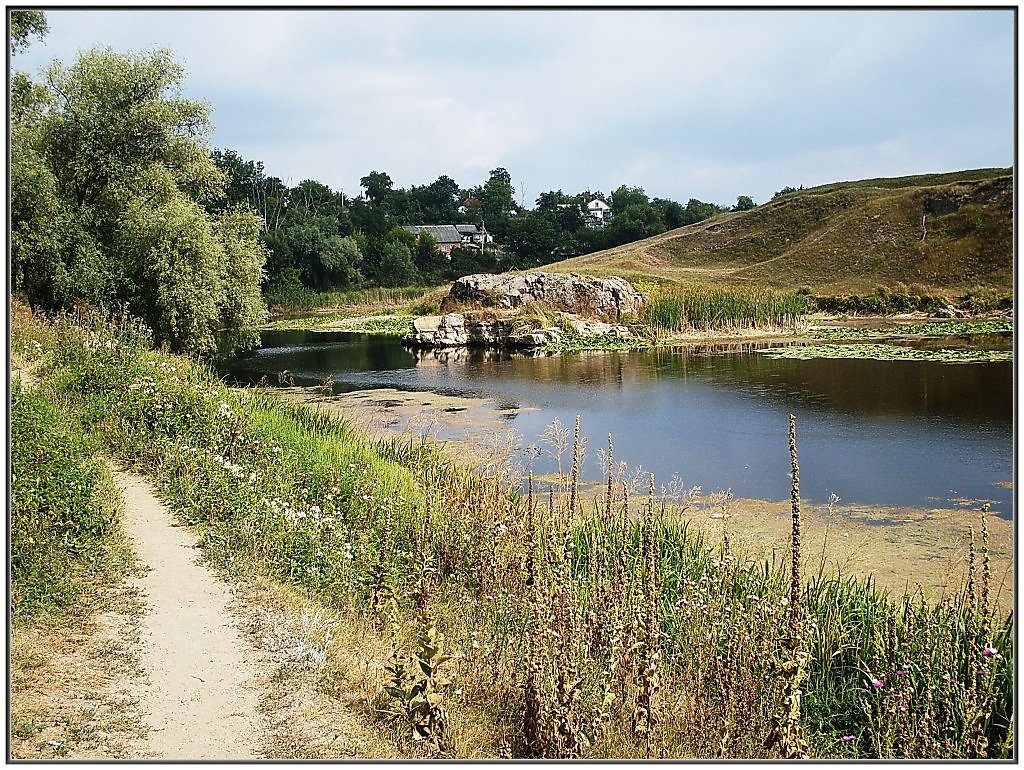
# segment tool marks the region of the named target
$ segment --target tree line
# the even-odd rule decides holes
[[[642,188],[623,185],[606,196],[599,191],[541,193],[532,210],[516,204],[510,172],[495,168],[481,184],[465,188],[445,174],[428,184],[396,189],[388,173],[373,170],[360,180],[360,194],[350,198],[311,178],[292,186],[266,173],[262,161],[243,159],[235,150],[210,148],[209,105],[183,97],[184,70],[167,50],[128,54],[100,48],[81,54],[70,67],[56,60],[38,80],[16,71],[11,80],[10,242],[12,291],[22,292],[35,309],[55,310],[83,303],[134,314],[153,328],[155,339],[174,350],[209,353],[254,345],[267,312],[264,294],[290,288],[320,290],[433,283],[476,272],[530,268],[650,236],[715,215],[726,208],[692,199],[685,204],[648,196]],[[410,224],[481,224],[496,240],[490,248],[457,248],[445,256],[428,234],[415,235],[402,228]],[[48,32],[45,15],[38,11],[10,11],[9,48],[14,55]],[[588,226],[582,206],[597,196],[609,203],[613,216],[600,230]],[[754,206],[743,195],[736,207]]]
[[[279,178],[267,175],[262,161],[247,160],[231,149],[214,149],[211,157],[228,178],[225,206],[247,206],[264,220],[264,241],[269,250],[268,281],[271,287],[347,288],[368,282],[386,286],[437,282],[476,272],[530,268],[645,238],[713,216],[729,208],[691,198],[685,205],[668,199],[649,197],[642,188],[623,185],[609,194],[589,189],[569,196],[560,190],[541,193],[531,210],[516,204],[511,175],[505,168],[495,168],[481,185],[465,188],[445,174],[428,184],[396,189],[389,173],[373,170],[360,179],[360,193],[349,197],[312,178],[290,187]],[[415,236],[402,228],[407,225],[477,224],[495,238],[494,249],[455,248],[450,256],[441,255],[429,235]],[[610,205],[612,218],[600,228],[589,227],[584,206],[596,197]],[[751,199],[741,195],[738,208]]]

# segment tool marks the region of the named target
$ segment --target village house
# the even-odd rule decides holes
[[[488,244],[493,243],[493,238],[483,225],[469,224],[460,224],[455,226],[462,238],[463,245],[470,248],[482,249]]]
[[[452,249],[464,245],[463,236],[455,225],[411,225],[402,228],[419,238],[419,234],[425,232],[431,235],[436,242],[439,251],[450,258]]]
[[[611,206],[602,198],[596,197],[588,201],[586,205],[587,220],[586,225],[591,228],[596,229],[602,229],[606,223],[612,219],[612,211]]]
[[[471,208],[479,207],[482,205],[482,201],[475,197],[470,196],[463,200],[457,210],[459,213],[464,214]]]

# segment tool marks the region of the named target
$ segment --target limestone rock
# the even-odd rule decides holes
[[[535,272],[519,274],[476,274],[462,277],[453,283],[448,296],[442,303],[442,310],[465,306],[489,307],[514,310],[531,301],[541,303],[552,309],[585,316],[618,320],[628,314],[634,314],[641,309],[646,298],[628,282],[618,277],[600,278],[584,275]]]

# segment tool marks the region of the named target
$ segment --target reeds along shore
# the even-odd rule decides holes
[[[375,695],[362,702],[367,716],[408,739],[409,751],[430,756],[673,758],[961,758],[1013,756],[1012,618],[995,617],[984,515],[981,511],[964,589],[936,602],[914,592],[892,596],[867,581],[807,571],[799,552],[799,499],[795,433],[791,431],[794,483],[792,550],[785,561],[754,561],[733,550],[727,534],[713,543],[685,525],[694,496],[626,475],[610,441],[600,455],[607,477],[598,498],[583,497],[579,483],[587,447],[562,428],[549,431],[562,473],[552,484],[530,484],[526,495],[508,474],[475,475],[446,461],[426,442],[372,442],[335,418],[283,403],[269,393],[225,389],[205,367],[149,349],[145,329],[95,316],[38,319],[16,304],[12,309],[12,352],[36,370],[37,393],[72,416],[93,446],[151,475],[180,518],[196,527],[208,556],[240,577],[253,571],[301,589],[329,610],[365,620],[382,641],[347,651],[348,659],[365,655],[361,668],[379,672]],[[14,596],[25,577],[16,568],[40,543],[13,538]],[[11,522],[29,502],[15,485]],[[348,674],[338,667],[323,680],[336,690]],[[15,454],[30,451],[34,432],[24,430]],[[14,399],[12,421],[20,418],[23,400]]]
[[[799,293],[782,291],[762,286],[715,286],[702,284],[666,287],[644,287],[650,294],[650,300],[641,315],[641,320],[657,333],[678,333],[682,332],[758,328],[781,328],[792,329],[810,310],[809,296]]]

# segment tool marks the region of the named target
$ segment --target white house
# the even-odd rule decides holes
[[[472,224],[458,224],[456,228],[462,239],[463,245],[478,249],[482,249],[484,246],[493,242],[493,238],[483,225]]]
[[[611,207],[606,201],[596,196],[586,203],[587,223],[587,227],[599,228],[603,227],[605,223],[612,219],[612,211]]]

